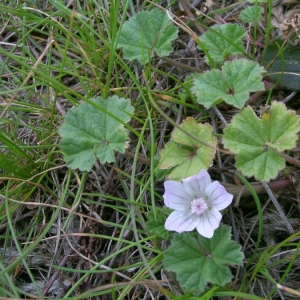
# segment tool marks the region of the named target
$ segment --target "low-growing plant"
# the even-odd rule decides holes
[[[6,5],[0,4],[0,18],[3,22],[0,43],[1,126],[0,131],[0,233],[0,297],[11,298],[110,299],[213,299],[217,298],[262,299],[283,298],[278,289],[298,295],[296,291],[283,285],[296,286],[300,244],[299,237],[298,200],[286,193],[280,204],[276,198],[288,186],[296,194],[298,178],[297,141],[300,129],[299,114],[294,110],[298,105],[287,105],[275,88],[284,87],[299,90],[297,75],[298,48],[286,46],[288,38],[271,40],[272,0],[231,1],[227,8],[224,1],[203,1],[195,11],[192,19],[188,4],[181,0],[178,13],[176,1],[170,2],[165,10],[159,1],[66,1],[62,0],[9,2],[5,0]],[[294,42],[297,28],[295,27],[289,39]],[[181,17],[181,7],[187,12],[187,17]]]
[[[169,271],[174,272],[184,292],[199,295],[204,292],[209,284],[223,286],[231,281],[232,276],[229,266],[242,266],[244,256],[239,245],[231,239],[230,227],[219,224],[222,216],[219,210],[227,207],[232,202],[232,196],[216,181],[212,183],[207,171],[211,165],[219,146],[211,125],[199,121],[189,116],[182,123],[174,128],[169,141],[160,152],[158,167],[167,171],[165,186],[164,202],[167,207],[175,209],[162,227],[168,211],[158,216],[150,215],[148,225],[151,232],[168,241],[170,245],[164,252],[164,267]],[[215,68],[200,74],[190,74],[185,84],[193,96],[191,100],[208,110],[223,102],[238,109],[230,123],[225,125],[221,135],[226,152],[235,157],[237,170],[247,177],[253,177],[262,182],[268,182],[276,177],[285,166],[285,160],[281,153],[294,147],[300,127],[299,117],[292,110],[288,110],[284,104],[274,101],[259,114],[250,107],[244,107],[251,93],[264,91],[263,75],[267,72],[263,66],[249,59],[243,45],[243,40],[247,34],[244,28],[236,24],[223,24],[210,27],[199,39],[199,49],[204,49],[208,56],[205,61]],[[129,139],[124,128],[134,113],[129,100],[114,96],[107,99],[91,99],[68,112],[65,123],[59,130],[62,139],[60,145],[66,156],[67,163],[70,168],[90,171],[97,158],[102,163],[114,161],[114,151],[125,152]],[[164,11],[157,9],[139,12],[124,23],[120,29],[117,47],[122,48],[124,57],[131,61],[136,60],[146,68],[155,54],[161,57],[169,55],[172,51],[171,43],[177,36],[178,30]],[[252,6],[243,11],[241,15],[243,22],[257,21],[261,18],[262,10],[259,6]],[[198,233],[181,233],[191,231],[196,227]],[[167,234],[166,230],[179,232],[176,234]],[[247,58],[232,58],[236,56],[243,56]]]

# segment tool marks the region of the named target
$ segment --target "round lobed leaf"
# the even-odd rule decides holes
[[[132,60],[136,59],[142,63],[147,63],[154,53],[155,52],[160,56],[168,56],[173,50],[171,43],[172,41],[177,38],[178,29],[173,25],[164,11],[158,9],[154,9],[151,11],[140,11],[123,24],[120,34],[117,46],[119,48],[123,48],[123,54],[126,59]]]
[[[209,239],[198,235],[195,239],[191,234],[187,233],[176,234],[172,240],[171,245],[164,253],[164,266],[169,271],[175,272],[178,281],[183,289],[187,292],[191,292],[195,295],[198,295],[204,291],[207,283],[217,284],[223,286],[231,280],[232,276],[229,266],[242,265],[244,256],[241,250],[241,246],[231,240],[230,228],[222,224],[215,232],[213,237]]]
[[[108,99],[104,99],[100,97],[90,99],[90,103],[84,102],[77,107],[69,110],[66,116],[65,122],[59,130],[61,138],[60,146],[66,156],[67,165],[72,169],[78,168],[82,171],[90,171],[97,158],[103,163],[115,161],[115,155],[114,151],[118,151],[124,154],[125,148],[125,143],[128,138],[127,132],[121,122],[126,123],[130,120],[133,108],[130,104],[130,100],[114,96]]]
[[[236,154],[236,166],[244,174],[249,177],[254,176],[257,180],[264,181],[268,181],[276,177],[279,171],[285,167],[285,162],[280,153],[285,150],[292,149],[295,145],[298,136],[297,135],[300,129],[299,116],[295,115],[295,111],[287,110],[284,104],[274,101],[269,109],[262,114],[261,119],[259,119],[250,107],[245,108],[233,118],[231,123],[225,128],[223,140],[225,147]]]
[[[212,127],[208,124],[198,124],[195,119],[190,117],[185,120],[180,126],[194,136],[211,146],[211,148],[197,141],[176,127],[172,133],[172,140],[166,144],[166,147],[160,151],[160,169],[174,168],[173,169],[168,176],[168,179],[176,180],[180,180],[199,173],[199,170],[206,169],[210,166],[215,155],[215,149],[217,142],[212,133]]]

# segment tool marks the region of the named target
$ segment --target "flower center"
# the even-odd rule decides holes
[[[208,208],[207,204],[206,204],[204,199],[202,198],[198,198],[194,199],[191,203],[191,212],[197,214],[199,216]]]

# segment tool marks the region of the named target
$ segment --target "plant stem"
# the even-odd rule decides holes
[[[280,153],[283,158],[288,162],[294,165],[295,166],[300,167],[300,161],[283,153]]]

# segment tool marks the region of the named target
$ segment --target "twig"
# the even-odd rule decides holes
[[[179,4],[181,5],[183,9],[186,12],[187,16],[192,20],[190,21],[195,21],[195,16],[192,13],[188,7],[185,1],[183,0],[179,0]],[[195,26],[199,32],[199,33],[204,34],[205,32],[205,30],[196,22],[195,22]]]
[[[225,187],[227,191],[236,197],[240,197],[243,196],[243,197],[252,195],[251,194],[251,193],[246,186],[242,185],[235,185],[227,183],[221,182],[221,184]],[[291,180],[287,179],[281,179],[269,183],[270,188],[274,191],[279,191],[293,184]],[[250,183],[257,194],[262,194],[266,193],[266,191],[263,185],[259,183]]]
[[[262,182],[262,184],[264,187],[266,191],[273,203],[273,204],[277,210],[277,211],[285,224],[290,234],[292,234],[294,233],[294,229],[293,228],[289,222],[282,209],[280,205],[275,197],[272,192],[270,188],[266,182]]]
[[[213,108],[214,114],[215,112],[225,127],[227,124],[228,124],[226,120],[220,111],[215,105]]]
[[[296,91],[293,91],[290,95],[285,98],[285,99],[281,102],[285,104],[294,97],[297,93]]]

